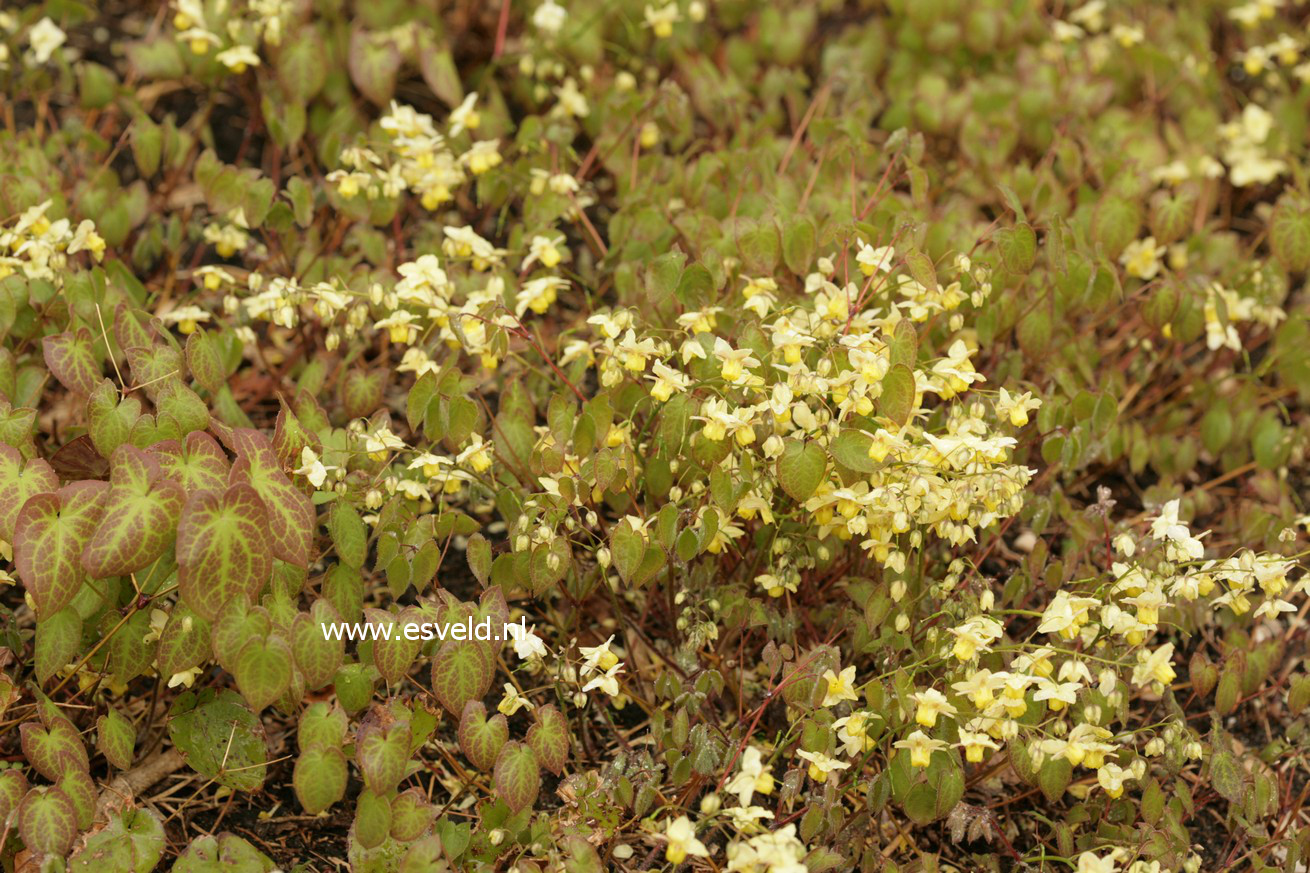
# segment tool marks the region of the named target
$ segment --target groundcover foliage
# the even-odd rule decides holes
[[[48,0],[0,10],[0,719],[0,858],[6,870],[196,871],[359,870],[1059,871],[1301,870],[1310,851],[1304,575],[1310,387],[1307,8],[1295,0],[1043,3],[1020,0],[504,0],[176,0],[173,4]],[[510,640],[406,636],[404,626],[521,622]],[[340,622],[377,629],[367,640],[324,634]]]

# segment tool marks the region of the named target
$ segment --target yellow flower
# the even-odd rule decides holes
[[[1129,243],[1120,256],[1120,262],[1130,276],[1144,280],[1150,280],[1158,274],[1161,265],[1164,249],[1156,245],[1154,237],[1149,236],[1144,239]]]
[[[906,749],[910,754],[912,767],[927,768],[930,763],[932,753],[946,748],[947,744],[942,740],[931,738],[920,730],[916,730],[905,739],[893,744],[895,748]]]
[[[856,669],[853,665],[845,668],[839,674],[830,669],[824,672],[822,679],[828,684],[822,705],[826,707],[835,706],[846,700],[854,701],[859,699],[854,689],[856,678]]]
[[[925,727],[934,727],[939,715],[954,716],[957,712],[956,708],[948,702],[945,696],[935,689],[929,689],[923,692],[916,692],[913,696],[917,704],[916,713],[916,722]]]
[[[815,782],[824,783],[829,773],[847,769],[851,766],[849,762],[844,762],[822,753],[800,750],[797,755],[805,760],[809,761],[808,774]]]
[[[695,836],[695,829],[688,817],[684,815],[666,823],[665,836],[668,842],[666,850],[666,858],[669,863],[676,865],[681,864],[688,856],[709,857],[709,849]]]

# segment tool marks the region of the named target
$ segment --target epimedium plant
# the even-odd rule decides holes
[[[1307,850],[1291,795],[1306,766],[1301,575],[1307,365],[1303,281],[1310,258],[1299,37],[1276,4],[1176,9],[1092,1],[1057,17],[1019,2],[542,4],[481,6],[186,1],[146,15],[53,2],[0,16],[8,108],[0,247],[0,534],[16,585],[6,604],[0,702],[18,747],[0,777],[3,856],[17,867],[267,871],[318,856],[184,826],[148,789],[185,769],[217,816],[277,796],[298,807],[319,837],[346,830],[326,860],[369,871],[648,869],[658,863],[740,871],[1002,869],[1113,871],[1296,867]],[[406,636],[405,625],[509,627],[507,640]],[[1224,822],[1226,845],[1197,846],[1210,818]]]

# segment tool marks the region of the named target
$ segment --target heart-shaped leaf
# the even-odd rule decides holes
[[[568,758],[570,746],[570,736],[567,719],[555,706],[546,703],[535,711],[535,722],[528,730],[526,741],[536,754],[536,758],[544,767],[557,776],[561,773]]]
[[[87,402],[88,429],[92,442],[101,456],[108,458],[123,444],[127,442],[134,426],[141,415],[141,401],[134,396],[121,397],[118,389],[109,379],[103,379],[92,392]]]
[[[338,747],[314,746],[302,751],[295,764],[293,776],[293,785],[298,799],[307,814],[314,815],[327,809],[344,797],[348,781],[348,770],[346,758]]]
[[[167,678],[200,665],[211,657],[210,641],[211,627],[209,622],[197,615],[184,604],[178,604],[173,608],[160,638],[156,657],[160,674]]]
[[[18,808],[18,831],[25,845],[34,852],[59,857],[66,855],[78,831],[78,822],[76,810],[72,801],[64,791],[53,787],[37,787],[28,791]]]
[[[222,491],[227,488],[230,466],[226,456],[212,436],[202,431],[189,432],[183,441],[169,440],[151,445],[148,450],[156,455],[165,476],[183,487],[188,495],[203,491]]]
[[[42,341],[43,357],[51,373],[68,389],[83,395],[90,395],[102,380],[100,363],[94,352],[92,335],[87,328],[81,328],[74,332],[66,332],[45,337]]]
[[[197,383],[212,395],[218,392],[226,381],[227,373],[220,354],[218,344],[210,334],[202,329],[198,329],[188,336],[185,347],[185,353],[187,364]]]
[[[50,781],[57,781],[68,769],[89,770],[89,758],[77,730],[68,719],[57,719],[46,726],[33,722],[26,722],[19,726],[20,742],[24,756],[36,771]]]
[[[111,460],[111,479],[109,491],[104,500],[103,520],[83,552],[82,564],[93,579],[128,575],[149,565],[163,554],[172,543],[184,500],[184,493],[179,485],[164,477],[157,459],[151,454],[124,443],[115,451]]]
[[[56,492],[33,495],[23,506],[18,515],[14,531],[15,561],[19,574],[31,595],[39,618],[53,615],[73,601],[85,579],[81,558],[100,521],[110,487],[107,483],[92,480],[70,483]]]
[[[301,716],[298,728],[297,741],[302,750],[318,746],[340,748],[344,743],[349,719],[340,707],[330,705],[322,700],[309,705]]]
[[[422,645],[421,639],[410,631],[412,639],[405,637],[405,628],[420,621],[420,616],[414,610],[408,609],[398,615],[380,609],[370,608],[365,610],[366,622],[379,628],[373,647],[373,660],[383,680],[390,684],[395,684],[405,676],[417,657]]]
[[[43,618],[37,623],[35,646],[35,670],[38,682],[43,683],[58,671],[72,662],[77,655],[82,641],[83,620],[74,607],[67,607]]]
[[[198,695],[191,692],[183,693],[171,707],[168,725],[170,739],[192,769],[204,776],[234,790],[254,791],[263,784],[266,772],[267,746],[263,726],[258,717],[246,707],[236,693],[228,690],[217,693],[209,689]]]
[[[821,483],[827,466],[827,454],[817,443],[807,443],[797,440],[788,440],[784,445],[783,451],[777,462],[777,475],[778,481],[783,490],[796,501],[803,502],[813,495]]]
[[[333,505],[329,518],[328,528],[339,558],[344,563],[351,567],[358,568],[363,567],[368,555],[368,533],[356,509],[347,502],[338,499]]]
[[[246,482],[256,491],[267,507],[273,556],[300,567],[308,566],[317,520],[313,504],[307,496],[293,485],[281,468],[271,444],[263,434],[249,429],[237,429],[233,436],[238,456],[231,469],[230,482]]]
[[[417,838],[427,831],[436,813],[436,809],[428,803],[422,789],[412,788],[395,796],[392,802],[392,814],[391,837],[399,842],[409,842]]]
[[[133,761],[136,738],[136,730],[133,723],[111,706],[97,721],[97,749],[111,765],[124,770],[129,769]]]
[[[162,824],[152,811],[145,809],[131,809],[112,815],[106,828],[90,836],[69,862],[69,870],[99,873],[108,870],[136,873],[149,873],[154,870],[162,857],[165,846],[165,834]]]
[[[403,777],[409,760],[411,733],[408,721],[397,721],[381,710],[376,710],[361,726],[357,740],[356,759],[366,786],[370,791],[382,794],[392,791]]]
[[[42,459],[25,461],[21,452],[12,446],[0,442],[0,540],[13,542],[19,512],[28,499],[35,494],[58,491],[59,479],[52,467]]]
[[[332,681],[344,658],[344,639],[330,637],[325,631],[325,627],[337,624],[342,620],[339,615],[327,600],[320,598],[312,604],[309,612],[298,614],[293,622],[291,644],[296,665],[304,677],[307,689],[318,689]]]
[[[211,620],[217,619],[226,603],[236,599],[251,603],[270,578],[272,555],[268,534],[268,514],[258,494],[249,485],[233,484],[225,492],[194,492],[183,507],[177,535],[178,585],[181,599],[201,617]]]
[[[916,391],[914,375],[909,366],[898,364],[890,368],[882,380],[882,392],[878,399],[879,409],[884,416],[899,425],[904,425],[909,419],[914,410]]]
[[[530,747],[523,743],[511,741],[503,746],[495,763],[493,781],[497,796],[514,812],[531,807],[539,792],[541,780],[539,767],[534,753]]]
[[[284,639],[275,635],[248,640],[237,655],[234,672],[237,685],[242,695],[254,711],[258,712],[278,699],[291,683],[293,662],[290,647]]]
[[[459,724],[458,739],[461,749],[474,767],[480,770],[489,770],[494,766],[497,756],[509,737],[508,724],[506,717],[498,712],[488,720],[485,706],[480,700],[469,700],[465,705]]]
[[[453,715],[461,715],[465,704],[470,700],[479,699],[486,693],[494,677],[494,660],[487,647],[475,642],[448,640],[443,644],[434,660],[432,670],[432,687],[439,701]]]
[[[193,841],[177,860],[170,873],[268,873],[276,869],[276,865],[268,858],[247,841],[231,833],[221,833],[217,839],[213,836],[201,835]]]
[[[354,840],[361,848],[370,849],[379,846],[388,838],[392,821],[391,806],[387,799],[370,790],[364,790],[357,799],[353,829]]]

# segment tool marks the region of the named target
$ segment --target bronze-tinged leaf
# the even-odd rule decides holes
[[[108,478],[110,470],[109,461],[98,452],[89,434],[85,434],[74,439],[57,450],[50,459],[51,465],[62,481],[95,479],[104,480]]]
[[[535,722],[528,730],[526,741],[536,754],[537,760],[547,769],[558,777],[567,761],[570,747],[570,736],[567,719],[555,706],[546,703],[534,712]]]
[[[111,480],[104,507],[103,520],[83,552],[82,563],[89,575],[97,579],[113,576],[125,576],[149,565],[161,556],[172,543],[184,500],[184,492],[180,486],[165,477],[155,456],[125,443],[117,449],[111,459]]]
[[[100,523],[110,487],[108,483],[90,480],[68,484],[55,493],[46,492],[32,496],[20,510],[15,529],[15,562],[20,576],[31,595],[40,619],[54,615],[73,601],[85,579],[81,557]]]
[[[264,503],[251,486],[235,483],[222,492],[208,491],[193,493],[183,508],[177,534],[178,585],[181,599],[200,616],[210,621],[217,619],[228,602],[238,598],[251,604],[269,579],[272,568],[272,551],[268,533],[269,517]]]
[[[226,491],[230,471],[230,465],[226,455],[213,437],[202,431],[191,431],[182,441],[168,440],[151,445],[148,450],[156,455],[165,476],[181,485],[188,495],[202,491]]]
[[[94,340],[89,330],[83,326],[75,332],[66,332],[45,337],[42,341],[43,357],[51,373],[68,389],[83,395],[90,395],[102,380],[101,365],[94,352]]]
[[[232,437],[238,457],[232,466],[229,481],[234,484],[243,482],[251,486],[264,502],[269,514],[268,528],[274,557],[303,568],[308,566],[317,520],[315,509],[308,496],[294,486],[281,468],[271,443],[262,433],[248,429],[236,429]]]
[[[497,756],[509,737],[508,722],[503,714],[497,713],[488,719],[485,705],[480,700],[469,700],[465,705],[458,727],[458,741],[461,749],[475,768],[485,771],[494,767]]]
[[[488,690],[494,677],[495,668],[494,659],[486,645],[470,641],[447,640],[439,650],[432,667],[432,687],[439,701],[452,715],[460,716],[467,701],[481,698]]]
[[[13,542],[17,518],[22,507],[31,496],[39,493],[56,491],[59,487],[59,479],[52,467],[45,460],[37,459],[25,461],[20,450],[0,442],[0,540]]]
[[[493,783],[497,794],[514,813],[531,806],[537,798],[541,782],[539,767],[534,751],[524,743],[510,741],[503,746],[496,760],[493,776]]]

